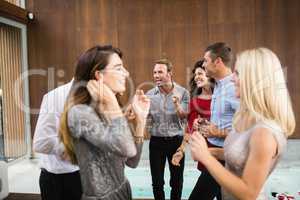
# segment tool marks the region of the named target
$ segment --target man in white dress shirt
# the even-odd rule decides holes
[[[60,121],[60,116],[63,111],[65,101],[72,85],[72,81],[55,89],[44,95],[41,106],[33,141],[33,150],[38,153],[40,153],[40,162],[41,172],[39,180],[42,200],[80,200],[82,192],[79,170],[79,167],[70,163],[64,156],[64,147],[59,138],[59,133],[58,133]]]

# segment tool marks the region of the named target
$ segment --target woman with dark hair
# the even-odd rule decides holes
[[[207,77],[205,70],[203,66],[203,60],[201,60],[196,62],[192,71],[193,75],[190,81],[190,89],[191,99],[189,103],[188,124],[186,133],[183,141],[181,145],[173,156],[172,163],[178,166],[181,159],[183,158],[185,146],[190,136],[194,131],[199,129],[201,123],[205,123],[205,121],[210,119],[211,112],[210,108],[212,95],[215,82],[214,79]],[[211,177],[204,166],[198,161],[198,169],[202,172],[188,200],[205,199],[212,199],[213,192],[211,190],[213,189],[212,184],[213,184],[209,177]],[[212,145],[208,143],[209,146],[214,146]]]
[[[88,50],[80,56],[77,65],[73,84],[62,115],[60,129],[61,139],[65,147],[66,154],[70,159],[72,163],[79,163],[83,194],[82,199],[125,200],[131,199],[131,191],[129,183],[124,174],[124,170],[125,164],[130,167],[136,167],[139,161],[141,153],[143,141],[143,134],[147,115],[149,110],[150,102],[148,98],[144,95],[142,91],[138,91],[134,97],[132,103],[132,109],[135,115],[136,125],[136,131],[132,133],[118,102],[116,95],[125,91],[125,87],[126,79],[129,75],[128,71],[123,67],[122,54],[120,50],[111,46],[97,46]]]

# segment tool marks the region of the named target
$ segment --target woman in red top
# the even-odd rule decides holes
[[[189,112],[187,117],[188,121],[187,129],[185,134],[184,139],[181,145],[173,156],[172,160],[172,164],[178,166],[181,159],[183,158],[185,146],[189,138],[189,135],[193,133],[197,129],[199,129],[200,123],[203,122],[205,123],[205,120],[210,120],[211,110],[210,111],[211,100],[214,84],[215,83],[214,79],[207,77],[205,70],[203,66],[203,60],[199,60],[195,65],[193,71],[193,76],[190,81],[191,95],[191,99],[189,103]],[[199,199],[199,197],[206,197],[210,196],[211,191],[208,189],[211,187],[206,185],[210,183],[206,176],[206,168],[198,161],[198,169],[202,172],[189,198],[189,200]],[[178,107],[181,105],[174,102]],[[178,110],[182,110],[179,107]],[[211,145],[208,143],[209,146],[213,146]]]

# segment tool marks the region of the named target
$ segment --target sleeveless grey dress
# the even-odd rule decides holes
[[[280,158],[286,146],[286,142],[287,142],[286,138],[284,134],[279,126],[272,122],[259,122],[249,129],[245,131],[241,132],[237,132],[233,129],[226,138],[224,144],[224,155],[227,169],[239,177],[241,177],[249,155],[249,142],[254,129],[260,127],[268,128],[273,135],[277,142],[278,146],[277,151],[277,155],[273,158],[273,162],[269,174],[270,175]],[[234,200],[237,199],[223,189],[222,190],[222,194],[223,200]],[[256,200],[268,200],[267,196],[262,189]]]
[[[124,173],[125,164],[131,167],[136,167],[140,159],[142,144],[135,145],[132,134],[125,118],[121,117],[112,120],[108,122],[100,117],[93,108],[87,105],[80,104],[72,107],[68,112],[68,126],[74,141],[75,152],[78,162],[82,184],[83,193],[82,200],[128,200],[132,199],[130,185]]]

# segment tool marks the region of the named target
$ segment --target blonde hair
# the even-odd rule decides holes
[[[278,58],[272,51],[266,48],[256,48],[258,49],[246,50],[238,55],[235,67],[239,74],[240,84],[240,99],[241,101],[239,110],[236,113],[233,120],[233,125],[235,128],[242,118],[246,116],[251,118],[256,122],[260,121],[264,122],[269,121],[275,122],[284,132],[287,137],[294,133],[295,125],[295,118],[292,107],[290,98],[285,79],[282,67]]]

